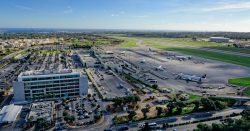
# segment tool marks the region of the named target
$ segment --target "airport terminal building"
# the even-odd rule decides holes
[[[29,71],[21,73],[18,77],[17,81],[13,83],[14,93],[14,101],[17,102],[30,102],[36,100],[46,100],[53,99],[68,98],[86,95],[88,92],[88,79],[86,75],[79,72],[74,72],[71,70],[61,70],[59,71]]]
[[[219,37],[210,37],[209,41],[211,42],[222,43],[228,43],[230,39],[229,38]]]

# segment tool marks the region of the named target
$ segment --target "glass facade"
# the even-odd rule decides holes
[[[79,79],[80,75],[71,74],[69,75],[61,74],[63,75],[51,76],[35,76],[28,78],[22,78],[22,80],[24,84],[25,100],[48,99],[53,98],[62,98],[79,96],[80,95],[79,84]]]

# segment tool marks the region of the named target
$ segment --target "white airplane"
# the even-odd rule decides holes
[[[157,71],[164,71],[165,68],[161,67],[163,66],[161,65],[157,67],[155,67],[156,72]]]
[[[126,52],[127,51],[122,51],[121,54],[125,54]]]
[[[186,80],[187,82],[191,81],[199,83],[202,83],[202,79],[206,79],[206,74],[202,76],[190,75],[181,73],[177,75],[176,79]]]
[[[176,59],[182,61],[186,60],[190,60],[191,58],[191,56],[176,56]]]

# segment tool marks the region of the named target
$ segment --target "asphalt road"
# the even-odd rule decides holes
[[[143,121],[139,122],[135,122],[127,124],[122,124],[115,126],[112,127],[113,130],[119,129],[120,127],[127,126],[130,128],[137,128],[138,123],[146,122],[150,123],[154,122],[158,124],[168,123],[173,124],[184,123],[190,121],[198,120],[207,119],[212,117],[225,116],[229,115],[233,113],[239,113],[243,111],[243,109],[239,108],[235,109],[227,109],[222,111],[204,112],[195,113],[189,114],[185,116],[176,116],[163,118],[159,118],[148,120]]]
[[[16,56],[23,51],[25,51],[31,48],[29,47],[27,48],[26,48],[22,50],[15,52],[14,52],[3,57],[3,59],[9,59],[15,56]]]

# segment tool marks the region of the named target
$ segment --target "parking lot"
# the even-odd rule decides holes
[[[59,106],[58,104],[57,107],[58,111],[56,112],[57,114],[57,122],[59,127],[60,125],[60,123],[64,123],[63,120],[64,122],[63,118],[65,117],[65,113],[66,113],[70,116],[72,116],[75,118],[73,124],[76,126],[83,126],[95,123],[95,116],[101,113],[103,107],[102,106],[98,100],[96,95],[93,96],[84,98],[74,98],[70,100],[68,100],[64,106],[63,102],[59,102]]]
[[[96,68],[92,70],[92,73],[95,80],[100,87],[101,92],[103,96],[107,98],[111,98],[123,96],[126,96],[132,93],[131,90],[132,90],[132,86],[126,82],[121,79],[122,78],[117,77],[113,71],[99,68]]]

